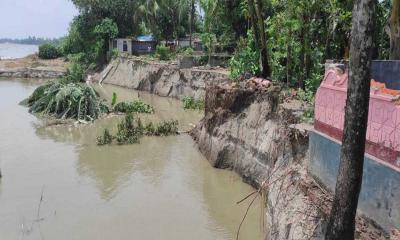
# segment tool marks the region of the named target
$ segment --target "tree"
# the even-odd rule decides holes
[[[362,182],[364,159],[366,133],[368,117],[371,73],[371,62],[373,47],[374,16],[376,5],[376,0],[355,0],[353,10],[350,52],[349,78],[345,116],[344,136],[342,141],[341,158],[338,177],[336,185],[335,195],[326,234],[326,239],[331,240],[354,239],[355,225],[355,218],[358,204],[358,200]]]
[[[192,37],[194,28],[195,18],[195,0],[190,0],[191,2],[190,11],[189,28],[190,43],[190,47],[192,47]]]
[[[253,29],[254,37],[256,45],[260,52],[260,60],[261,76],[266,78],[271,76],[271,71],[268,58],[268,52],[265,32],[264,19],[262,15],[262,4],[261,0],[248,0],[249,13],[251,17],[251,20]]]
[[[389,22],[389,27],[390,27],[389,31],[390,43],[390,59],[393,60],[399,60],[400,58],[400,0],[393,0],[393,3],[392,10]]]

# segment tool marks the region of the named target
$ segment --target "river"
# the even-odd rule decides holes
[[[22,58],[27,56],[38,52],[38,46],[36,45],[19,44],[9,43],[0,43],[0,59],[9,59]]]
[[[243,182],[234,172],[214,169],[200,153],[191,138],[185,134],[169,137],[145,137],[140,144],[125,146],[97,146],[94,141],[104,127],[113,127],[120,120],[116,117],[99,120],[92,124],[75,127],[55,126],[43,127],[40,120],[28,113],[27,109],[17,104],[29,95],[39,83],[35,80],[0,80],[0,113],[0,167],[4,176],[0,181],[0,240],[31,239],[84,240],[93,239],[188,240],[236,240],[236,230],[247,208],[247,202],[241,205],[235,203],[254,190]],[[119,100],[130,100],[140,98],[155,107],[155,115],[142,117],[158,121],[163,119],[168,120],[172,118],[180,121],[180,129],[187,129],[190,123],[196,123],[201,117],[200,112],[184,111],[179,101],[106,85],[97,89],[103,97],[111,97],[113,92],[117,92]],[[258,201],[251,210],[242,228],[240,239],[247,240],[263,239],[261,227],[261,207]]]

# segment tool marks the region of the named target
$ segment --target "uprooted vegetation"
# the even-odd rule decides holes
[[[116,98],[116,93],[113,97],[113,101],[111,105],[107,104],[105,100],[102,100],[94,88],[86,84],[68,81],[64,79],[50,82],[35,89],[33,93],[24,103],[28,106],[31,113],[40,114],[58,119],[72,119],[80,121],[92,121],[97,119],[103,114],[107,114],[112,112],[127,113],[154,113],[153,107],[140,100],[129,102],[122,102],[115,104]]]
[[[128,113],[124,118],[117,126],[117,132],[115,136],[112,135],[108,129],[104,129],[103,134],[97,138],[97,145],[105,145],[112,144],[114,140],[120,145],[131,144],[139,143],[142,136],[167,136],[174,135],[178,134],[178,121],[174,120],[166,121],[156,124],[150,122],[144,125],[139,117],[134,117],[132,113]]]
[[[72,119],[90,121],[97,119],[101,114],[110,112],[109,107],[100,98],[95,90],[90,85],[69,82],[61,80],[57,80],[46,84],[37,88],[29,98],[28,97],[27,103],[30,112],[52,116],[59,119]]]

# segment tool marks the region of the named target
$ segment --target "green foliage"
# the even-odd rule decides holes
[[[185,49],[183,53],[184,55],[188,56],[192,56],[194,52],[193,48],[188,47],[188,48]]]
[[[109,18],[104,18],[99,25],[95,26],[94,31],[95,34],[99,37],[105,40],[107,40],[115,38],[118,34],[118,27],[116,23],[111,19]]]
[[[201,35],[202,42],[207,52],[209,57],[209,61],[210,61],[212,53],[214,53],[215,52],[216,40],[217,42],[216,35],[213,33],[206,32]]]
[[[143,134],[143,130],[139,128],[137,122],[135,124],[135,120],[132,113],[128,113],[125,117],[117,126],[117,133],[115,137],[116,140],[118,144],[122,145],[123,144],[130,144],[139,143],[140,138]]]
[[[84,67],[80,64],[75,62],[73,62],[69,68],[68,67],[66,75],[65,77],[66,81],[71,82],[77,83],[80,82],[84,82],[85,80],[86,75],[86,71]]]
[[[259,58],[260,56],[259,51],[256,50],[253,35],[250,30],[246,39],[242,38],[239,42],[238,47],[235,54],[229,62],[230,74],[230,78],[235,78],[245,73],[249,73],[253,75],[257,75],[260,73]]]
[[[154,110],[152,106],[143,102],[144,101],[138,100],[137,101],[127,102],[121,102],[116,104],[113,109],[115,110],[113,111],[124,113],[147,113],[149,114],[154,113]]]
[[[191,97],[185,97],[182,99],[183,107],[186,110],[203,110],[205,105],[203,100],[196,100],[195,98]]]
[[[40,45],[39,48],[39,58],[44,59],[55,59],[61,56],[61,54],[58,48],[55,46],[51,44],[45,43],[47,44]]]
[[[61,119],[92,120],[97,119],[101,114],[109,111],[108,107],[100,100],[97,93],[91,86],[78,84],[79,83],[70,83],[66,81],[59,80],[47,84],[37,88],[28,99],[28,103],[29,111],[33,113],[38,113],[55,117]]]
[[[120,55],[120,53],[118,49],[112,49],[111,52],[111,57],[114,59],[119,57]]]
[[[117,144],[121,145],[128,144],[132,144],[139,143],[141,138],[145,135],[148,136],[167,136],[174,135],[178,134],[178,121],[172,120],[168,121],[164,121],[156,125],[150,121],[147,125],[143,125],[140,118],[135,118],[132,113],[128,113],[124,118],[117,126],[117,132],[115,136],[112,136],[107,129],[104,130],[103,135],[97,138],[97,144],[102,145],[111,144],[114,139],[116,140]]]
[[[159,60],[163,60],[166,61],[171,59],[171,51],[169,47],[167,47],[159,45],[158,47],[157,45],[156,52],[156,56]]]
[[[111,144],[113,140],[113,136],[110,133],[108,129],[104,129],[103,134],[103,135],[98,137],[97,140],[97,145],[104,145]]]
[[[114,91],[113,93],[111,105],[113,108],[117,102],[117,95]]]
[[[178,133],[178,121],[174,120],[170,120],[172,121],[164,121],[157,125],[153,134],[155,136],[165,136],[174,135]],[[149,132],[147,132],[147,135],[149,135]]]

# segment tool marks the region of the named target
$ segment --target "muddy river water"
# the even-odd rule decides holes
[[[201,154],[190,137],[186,134],[170,137],[145,137],[140,144],[125,146],[112,146],[98,147],[95,142],[104,127],[113,128],[120,119],[116,117],[104,119],[88,125],[43,127],[40,120],[28,113],[27,109],[17,104],[29,95],[39,83],[37,80],[4,80],[0,81],[0,167],[4,177],[0,181],[0,240],[29,239],[85,240],[94,239],[183,240],[223,240],[236,239],[237,228],[247,208],[247,202],[241,205],[235,203],[254,190],[247,185],[233,172],[214,169]],[[184,111],[179,101],[111,86],[97,87],[101,95],[110,98],[113,92],[117,92],[119,100],[131,100],[139,98],[154,106],[156,114],[142,117],[155,121],[177,119],[180,123],[180,130],[188,129],[190,123],[196,123],[201,117],[200,112]],[[247,240],[262,239],[260,203],[256,203],[251,209],[240,234],[240,239]]]

